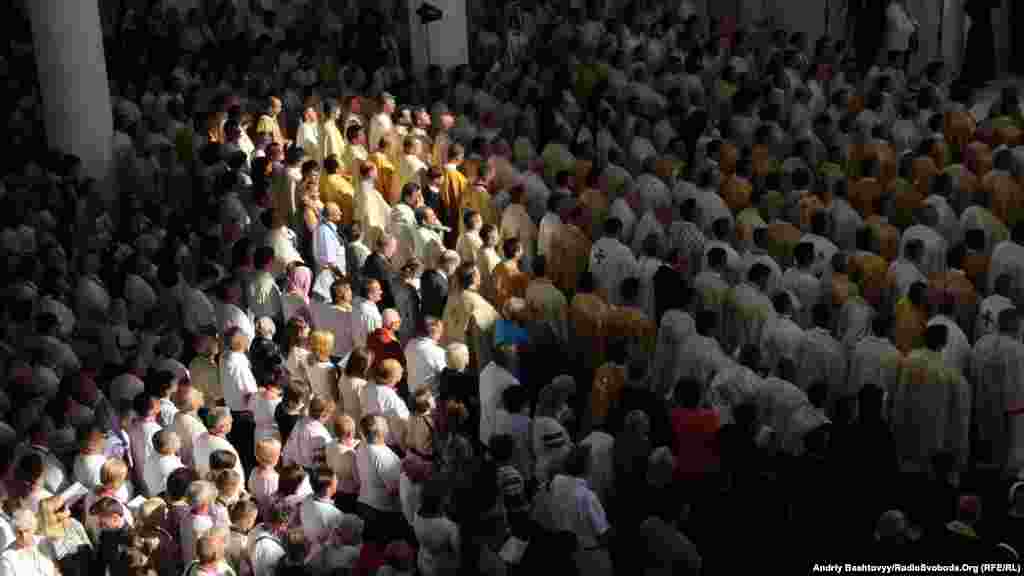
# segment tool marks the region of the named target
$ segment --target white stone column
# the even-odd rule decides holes
[[[408,0],[408,12],[413,69],[415,74],[422,74],[430,64],[437,65],[446,70],[469,62],[469,50],[466,0],[426,0],[443,11],[443,18],[424,26],[416,12],[423,3],[423,0]]]
[[[81,157],[85,173],[102,182],[109,182],[112,164],[113,121],[110,94],[103,42],[98,0],[30,0],[26,2],[31,21],[41,94],[44,108],[48,145]]]

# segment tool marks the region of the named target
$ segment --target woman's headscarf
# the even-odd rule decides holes
[[[301,296],[307,306],[310,303],[309,294],[312,282],[312,272],[307,266],[294,266],[288,274],[288,293]]]

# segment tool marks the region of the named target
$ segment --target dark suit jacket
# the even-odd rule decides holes
[[[420,282],[421,312],[425,316],[431,316],[442,319],[447,299],[449,286],[448,281],[438,270],[429,269],[423,272]]]
[[[414,337],[421,321],[421,299],[415,288],[410,284],[403,282],[399,282],[395,287],[395,306],[400,315],[402,324],[398,332],[399,339],[403,346]]]
[[[383,292],[383,296],[379,307],[381,310],[395,307],[395,287],[399,281],[397,275],[392,266],[381,254],[374,252],[367,257],[361,273],[363,278],[372,278],[376,279],[380,282]]]

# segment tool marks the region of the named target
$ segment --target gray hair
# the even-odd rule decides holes
[[[273,339],[276,334],[276,326],[272,318],[266,316],[262,316],[255,321],[255,335],[268,339]]]

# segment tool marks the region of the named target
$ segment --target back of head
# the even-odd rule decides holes
[[[925,334],[925,340],[927,348],[932,351],[941,351],[945,346],[947,341],[948,329],[944,324],[934,324],[927,327]]]

